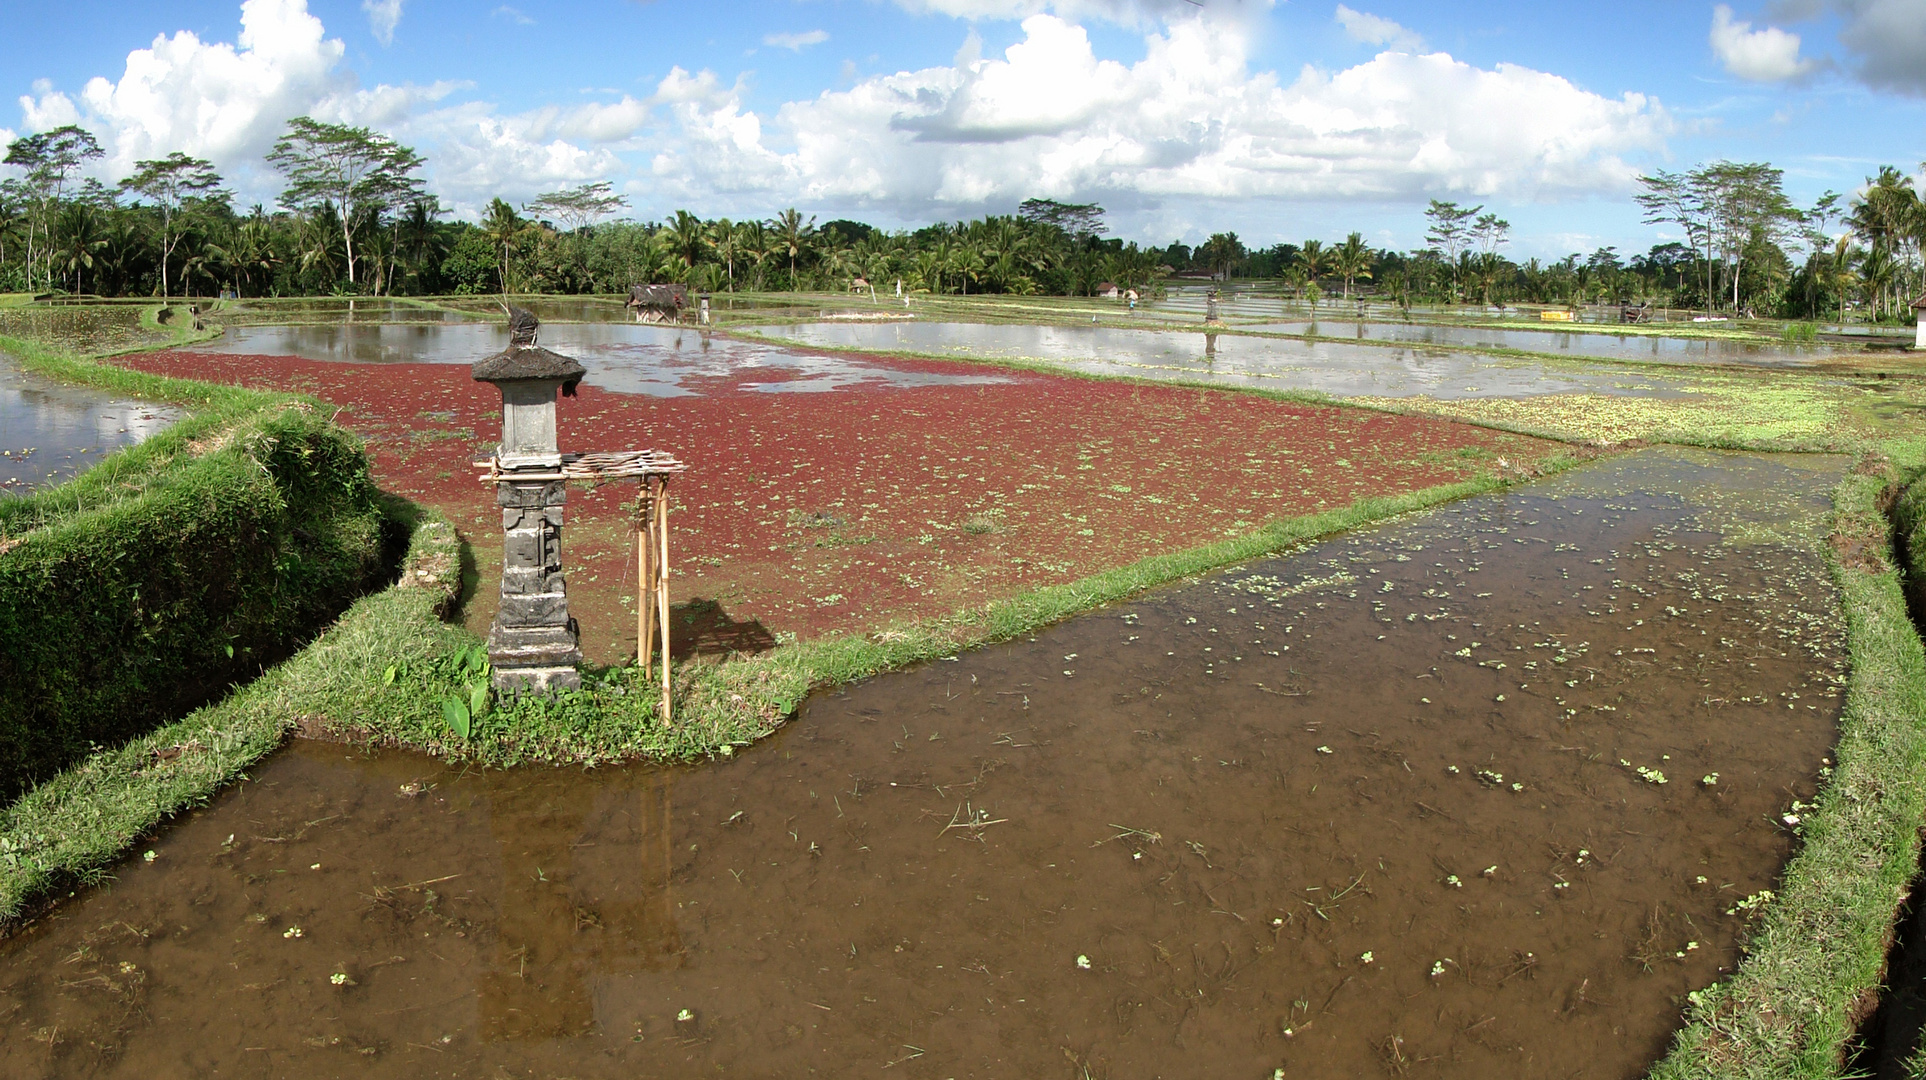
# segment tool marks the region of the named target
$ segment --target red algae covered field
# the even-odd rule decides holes
[[[783,367],[713,365],[678,375],[667,395],[619,392],[597,384],[597,363],[576,398],[560,403],[560,440],[565,450],[664,449],[692,464],[677,486],[673,528],[674,601],[683,611],[676,650],[743,648],[836,631],[868,632],[1232,536],[1271,520],[1464,479],[1482,470],[1529,466],[1559,448],[1556,444],[1445,421],[1195,389],[1082,379],[928,360],[881,360],[866,355],[831,380],[796,378]],[[342,407],[340,421],[367,438],[382,487],[443,509],[475,546],[481,582],[489,583],[499,548],[491,502],[470,465],[499,434],[495,388],[471,381],[465,364],[352,362],[172,350],[119,361],[154,373],[309,393]],[[633,486],[571,492],[565,541],[572,599],[591,658],[612,663],[633,652],[633,559],[623,506]],[[494,612],[492,590],[483,586],[468,606],[469,625],[484,629]]]

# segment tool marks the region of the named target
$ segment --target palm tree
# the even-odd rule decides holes
[[[1845,322],[1845,308],[1851,286],[1857,282],[1854,266],[1862,252],[1851,244],[1851,233],[1846,233],[1837,238],[1834,248],[1828,257],[1825,272],[1825,284],[1837,290],[1839,298],[1839,321],[1843,329]]]
[[[734,262],[740,251],[738,230],[728,218],[720,218],[709,224],[705,238],[707,245],[724,264],[728,291],[734,292]]]
[[[84,271],[94,269],[95,254],[108,245],[107,237],[103,237],[99,212],[89,203],[74,201],[61,212],[57,225],[59,237],[52,254],[56,264],[61,270],[75,274],[75,293],[81,292]]]
[[[768,224],[781,248],[786,251],[789,259],[791,291],[797,288],[796,263],[798,257],[807,247],[816,234],[815,220],[812,215],[805,224],[798,210],[792,207],[783,211]]]
[[[510,292],[508,278],[513,243],[522,233],[526,225],[512,206],[497,196],[492,201],[484,215],[481,227],[500,254],[499,267],[501,290],[504,294]]]
[[[1298,254],[1298,263],[1302,268],[1309,286],[1315,287],[1321,278],[1329,269],[1333,253],[1325,249],[1321,240],[1311,239],[1304,242]],[[1315,292],[1312,296],[1312,305],[1315,310],[1317,300]]]
[[[1350,296],[1349,290],[1353,282],[1358,279],[1370,280],[1372,275],[1371,269],[1372,255],[1359,232],[1352,232],[1332,254],[1332,268],[1344,279],[1344,297],[1347,301]]]

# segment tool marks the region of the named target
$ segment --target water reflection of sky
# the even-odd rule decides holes
[[[856,385],[899,387],[977,385],[1009,382],[1007,377],[994,374],[954,374],[900,369],[886,363],[801,352],[769,344],[737,340],[694,329],[633,324],[587,323],[543,325],[539,338],[541,346],[578,359],[588,371],[584,382],[613,392],[668,397],[702,394],[704,383],[733,381],[735,390],[772,393],[823,392]],[[249,355],[291,355],[313,360],[361,363],[427,363],[470,364],[507,346],[506,327],[495,323],[439,325],[343,325],[230,327],[221,339],[195,348],[200,351]]]
[[[1236,326],[1239,331],[1349,338],[1451,347],[1508,348],[1589,358],[1678,363],[1739,363],[1773,366],[1800,366],[1835,355],[1837,350],[1822,346],[1764,343],[1627,334],[1391,322],[1362,322],[1349,320],[1304,320]]]
[[[0,492],[21,492],[68,479],[113,450],[144,440],[178,418],[178,409],[145,402],[118,400],[97,391],[64,385],[24,372],[0,357]]]
[[[1618,396],[1670,397],[1682,394],[1694,383],[1651,372],[1557,366],[1527,359],[1504,359],[1443,349],[1292,340],[1241,335],[1099,327],[917,322],[880,324],[816,323],[764,327],[762,332],[817,347],[891,350],[1000,359],[1035,360],[1100,374],[1226,382],[1275,388],[1309,390],[1341,396],[1366,395],[1433,398],[1510,397],[1586,392]]]

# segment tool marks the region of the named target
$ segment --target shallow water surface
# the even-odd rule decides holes
[[[765,392],[820,392],[860,383],[894,386],[991,384],[1009,381],[1001,376],[922,371],[738,340],[691,328],[615,323],[558,323],[542,326],[538,342],[544,347],[578,359],[588,371],[585,382],[616,392],[661,396],[700,394],[705,381],[728,380],[739,388]],[[504,324],[477,322],[457,325],[317,325],[232,327],[217,341],[193,347],[193,351],[253,355],[291,355],[316,360],[361,363],[428,363],[471,364],[508,346],[508,335]]]
[[[693,769],[461,771],[418,756],[299,742],[116,869],[117,882],[68,903],[0,946],[0,1073],[10,1076],[576,1076],[1243,1077],[1286,1076],[1635,1077],[1663,1052],[1687,994],[1735,964],[1747,898],[1770,885],[1793,843],[1778,817],[1813,791],[1837,716],[1842,633],[1817,538],[1840,461],[1650,449],[1204,578],[1010,642],[816,696],[785,731],[724,761]]]
[[[1442,347],[1508,348],[1585,358],[1672,363],[1734,363],[1793,368],[1844,356],[1837,347],[1672,337],[1649,334],[1625,334],[1395,322],[1361,322],[1353,320],[1301,321],[1239,325],[1236,329],[1244,331],[1401,342]]]
[[[99,391],[64,384],[23,371],[0,356],[0,493],[26,491],[67,480],[116,449],[141,441],[178,419],[179,411],[171,406],[114,398]]]
[[[1097,374],[1229,382],[1241,385],[1310,390],[1336,395],[1425,396],[1442,399],[1527,396],[1587,392],[1618,396],[1677,396],[1691,383],[1648,371],[1615,371],[1601,367],[1554,366],[1536,360],[1506,359],[1429,347],[1399,347],[1181,331],[1044,325],[913,322],[884,324],[810,323],[761,327],[759,332],[821,348],[856,348],[1012,360],[1035,360]]]

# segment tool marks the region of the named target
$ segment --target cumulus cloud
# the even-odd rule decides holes
[[[86,120],[109,150],[105,170],[115,177],[132,172],[134,160],[159,157],[176,150],[222,162],[259,157],[271,144],[287,118],[307,112],[316,103],[352,88],[351,79],[336,70],[346,50],[340,40],[326,38],[322,23],[308,12],[304,0],[246,0],[241,7],[241,29],[235,43],[205,42],[189,30],[156,37],[149,47],[129,52],[123,74],[116,82],[98,76],[85,84],[78,103],[50,86],[36,87],[36,96],[20,99],[26,127],[35,131]]]
[[[1417,52],[1424,50],[1424,43],[1421,36],[1393,21],[1379,16],[1354,10],[1343,4],[1336,7],[1335,18],[1351,39],[1367,44],[1382,46],[1394,51]]]
[[[966,47],[953,65],[877,77],[777,109],[767,131],[739,92],[708,76],[673,72],[656,93],[673,118],[667,145],[652,164],[666,195],[693,200],[714,192],[766,191],[784,198],[847,205],[972,208],[1040,195],[1062,198],[1333,198],[1416,199],[1430,195],[1535,199],[1628,189],[1637,171],[1624,156],[1658,150],[1673,123],[1658,102],[1635,93],[1606,99],[1549,74],[1513,65],[1479,69],[1440,53],[1423,56],[1387,51],[1365,64],[1332,73],[1307,66],[1290,84],[1248,67],[1249,36],[1237,23],[1192,17],[1145,36],[1145,57],[1132,66],[1096,57],[1085,30],[1053,15],[1032,15],[1022,23],[1024,37],[999,59],[979,59]]]
[[[1191,14],[1202,6],[1200,0],[892,0],[897,6],[914,14],[938,14],[966,20],[1020,20],[1036,14],[1051,13],[1072,22],[1100,21],[1135,27],[1157,25],[1175,16]],[[1213,4],[1213,11],[1222,17],[1250,10],[1269,10],[1274,0],[1230,0]]]
[[[190,30],[157,37],[148,48],[131,51],[119,79],[93,78],[75,98],[42,81],[20,100],[24,129],[35,132],[77,122],[96,132],[108,154],[98,169],[109,180],[130,174],[136,162],[178,150],[215,161],[246,200],[271,202],[280,185],[261,160],[289,119],[301,115],[377,128],[425,152],[430,187],[470,214],[496,194],[521,199],[558,186],[616,175],[625,167],[611,145],[633,137],[651,118],[651,106],[634,98],[502,116],[488,103],[448,104],[448,98],[475,87],[462,81],[362,88],[343,67],[344,43],[329,36],[303,0],[245,0],[240,9],[240,31],[234,43],[204,41]]]
[[[394,34],[402,15],[404,0],[363,0],[362,7],[368,17],[371,32],[384,47],[392,45]]]
[[[1387,49],[1365,64],[1331,71],[1310,66],[1286,77],[1251,67],[1254,28],[1241,17],[1191,12],[1144,31],[1142,59],[1129,63],[1101,58],[1083,27],[1057,13],[1031,13],[1014,45],[988,57],[973,32],[950,64],[865,78],[762,113],[750,106],[747,84],[676,67],[648,94],[508,114],[459,81],[361,87],[344,64],[345,49],[298,0],[245,0],[235,43],[204,41],[186,30],[131,53],[119,79],[94,78],[76,98],[45,84],[20,101],[27,131],[79,121],[99,134],[110,155],[98,169],[107,180],[128,174],[134,160],[181,150],[216,161],[244,199],[271,201],[280,184],[260,160],[290,117],[301,115],[374,127],[425,153],[429,188],[470,217],[497,194],[516,202],[561,186],[613,178],[644,206],[720,211],[732,201],[756,212],[787,204],[875,210],[907,220],[1012,206],[1036,195],[1136,208],[1140,217],[1214,201],[1284,206],[1281,200],[1470,198],[1549,199],[1628,190],[1637,171],[1627,160],[1661,150],[1673,122],[1658,102],[1640,95],[1598,96],[1554,75],[1513,65],[1479,68],[1448,56]],[[1399,28],[1353,20],[1364,31],[1398,41]]]
[[[1799,57],[1801,42],[1800,36],[1776,27],[1767,26],[1754,30],[1750,21],[1735,19],[1731,7],[1721,4],[1715,7],[1709,39],[1714,54],[1729,73],[1743,79],[1761,82],[1779,82],[1803,77],[1815,69],[1815,62]]]
[[[821,43],[829,40],[829,35],[825,30],[817,29],[799,33],[774,33],[763,36],[763,43],[770,46],[784,48],[794,51],[799,51],[803,48]]]

